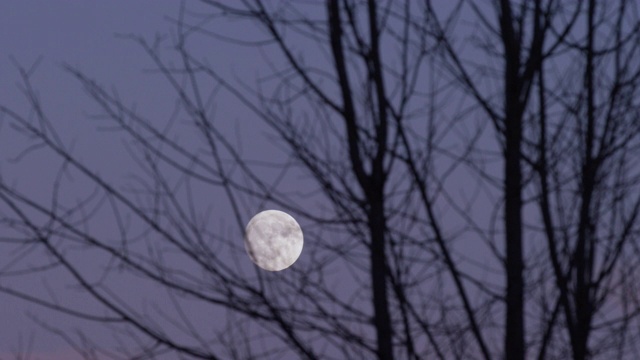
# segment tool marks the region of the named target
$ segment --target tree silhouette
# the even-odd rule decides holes
[[[175,94],[176,112],[168,126],[148,117],[78,69],[66,66],[100,110],[99,118],[125,137],[139,171],[122,185],[100,174],[98,166],[86,164],[57,134],[32,84],[32,70],[19,67],[32,117],[3,104],[0,112],[29,141],[17,158],[42,150],[62,162],[49,202],[41,201],[0,180],[0,214],[7,246],[22,251],[4,267],[0,279],[37,275],[44,271],[58,271],[93,305],[86,311],[69,302],[0,283],[0,291],[88,322],[87,328],[110,330],[119,345],[111,348],[95,338],[37,321],[64,339],[84,357],[295,358],[462,359],[635,358],[640,300],[634,289],[637,269],[639,192],[638,166],[633,155],[640,139],[638,113],[640,23],[634,2],[491,1],[483,4],[468,0],[441,8],[429,1],[328,0],[324,3],[248,1],[204,1],[192,11],[183,6],[175,20],[175,37],[150,41],[131,35]],[[264,207],[276,207],[291,213],[303,222],[308,260],[278,274],[258,271],[239,260],[244,223]],[[218,96],[241,103],[284,151],[280,162],[266,164],[246,157],[240,144],[220,122]],[[270,73],[249,84],[212,65],[197,50],[204,40],[213,46],[222,42],[257,50]],[[202,198],[201,192],[215,193],[215,206],[224,208],[233,225],[215,223],[201,214],[212,205]],[[60,196],[70,178],[94,189],[76,204]],[[229,36],[221,26],[233,20],[258,31],[255,39]],[[96,218],[114,225],[116,237],[91,230]],[[149,293],[122,294],[117,282],[134,284]],[[37,265],[22,258],[31,252],[44,252]],[[208,311],[220,314],[213,325],[201,318]]]

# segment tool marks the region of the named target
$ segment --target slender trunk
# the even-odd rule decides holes
[[[506,359],[524,359],[524,348],[523,287],[522,222],[521,210],[522,206],[520,152],[522,133],[521,117],[514,113],[513,105],[507,104],[507,116],[505,126],[506,139],[504,177],[505,205],[505,213],[504,217],[505,225],[506,259],[507,288],[506,295],[506,326],[505,343]],[[507,88],[507,94],[511,90]]]
[[[387,125],[386,104],[384,98],[384,87],[378,43],[377,15],[374,1],[369,1],[369,12],[372,50],[370,54],[371,66],[370,70],[376,92],[378,96],[378,116],[376,124],[376,139],[378,143],[378,150],[372,162],[372,167],[370,175],[365,170],[364,161],[360,153],[360,139],[358,131],[357,117],[355,112],[343,46],[343,33],[341,21],[340,6],[337,0],[327,0],[327,8],[331,47],[341,92],[343,104],[340,115],[344,118],[349,146],[349,154],[352,170],[360,186],[364,190],[369,207],[367,208],[368,226],[371,239],[370,248],[370,271],[372,288],[373,318],[377,342],[377,357],[381,360],[393,360],[392,331],[387,285],[386,241],[385,236],[386,222],[384,200],[385,175],[382,164],[386,151]]]
[[[522,177],[520,159],[522,136],[522,102],[520,98],[522,90],[522,85],[519,73],[520,65],[520,48],[514,32],[511,9],[507,0],[503,0],[501,6],[502,11],[500,20],[505,51],[505,114],[504,125],[505,145],[504,182],[505,204],[504,222],[505,226],[506,265],[506,316],[505,341],[505,359],[510,360],[523,360],[525,355],[524,344],[523,266],[522,243],[522,191],[521,187]]]
[[[375,128],[377,147],[376,153],[372,160],[371,176],[369,178],[369,190],[368,198],[370,206],[369,219],[369,225],[371,233],[371,273],[374,307],[374,321],[377,334],[377,346],[379,359],[393,359],[392,330],[388,299],[387,280],[386,241],[385,235],[386,221],[384,198],[385,176],[383,162],[387,149],[387,109],[382,64],[380,52],[380,42],[378,25],[377,6],[375,0],[369,0],[368,5],[370,40],[371,49],[368,57],[370,77],[373,81],[376,95],[377,109]]]
[[[576,278],[575,305],[577,322],[575,332],[576,339],[573,343],[574,360],[585,360],[588,356],[588,340],[591,327],[591,322],[593,310],[591,295],[591,283],[593,268],[593,237],[591,226],[591,206],[595,184],[596,162],[594,158],[594,145],[595,129],[593,67],[594,54],[593,49],[595,0],[589,0],[588,17],[585,80],[585,86],[587,93],[587,105],[586,116],[587,122],[584,146],[584,162],[582,166],[581,191],[581,206],[575,262],[576,269],[575,274]]]
[[[373,297],[374,317],[373,321],[376,329],[378,358],[386,360],[393,359],[392,340],[392,333],[388,300],[386,270],[387,265],[386,261],[385,226],[386,221],[384,211],[384,202],[380,192],[383,189],[375,185],[370,198],[369,227],[371,235],[371,239],[370,260],[371,264],[370,268],[372,284]],[[375,180],[371,183],[376,184]]]

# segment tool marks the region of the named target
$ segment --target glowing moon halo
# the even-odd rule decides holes
[[[296,261],[302,252],[303,244],[303,234],[301,228],[294,218],[284,212],[276,210],[266,210],[257,214],[250,220],[245,229],[244,244],[248,255],[253,262],[262,269],[270,271],[278,271],[286,269]]]

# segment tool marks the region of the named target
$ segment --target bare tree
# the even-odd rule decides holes
[[[495,28],[487,19],[485,9],[471,5],[486,31],[480,41],[488,56],[500,58],[504,84],[497,96],[484,94],[486,78],[473,75],[482,72],[487,73],[486,64],[467,61],[452,45],[444,30],[447,63],[454,75],[493,123],[502,146],[505,167],[503,181],[505,249],[499,256],[504,259],[506,280],[505,307],[505,353],[507,357],[523,358],[527,347],[538,348],[536,358],[563,358],[570,354],[576,359],[600,357],[632,358],[636,350],[629,343],[629,332],[620,330],[634,321],[635,313],[627,308],[630,304],[628,288],[634,261],[623,260],[624,248],[634,253],[638,202],[636,184],[637,170],[626,154],[637,146],[638,132],[635,98],[638,63],[631,60],[637,50],[638,33],[637,8],[627,1],[608,3],[592,1],[567,8],[557,1],[523,3],[515,11],[513,3],[503,1],[495,4],[500,20]],[[526,246],[524,233],[536,239],[539,229],[543,229],[547,244],[546,257],[523,259],[522,250],[541,251],[537,244]],[[520,213],[534,203],[539,207],[542,227],[534,220],[523,222]],[[527,307],[534,323],[540,323],[540,331],[525,324]],[[541,297],[541,302],[523,300],[527,286],[531,297]],[[491,38],[501,41],[502,51],[491,44]],[[545,283],[551,274],[546,268],[553,269],[554,284]],[[532,195],[528,201],[523,195],[533,184]],[[494,103],[497,98],[504,98],[504,105]],[[598,325],[593,324],[594,318],[601,319]],[[530,275],[524,278],[525,268]]]
[[[504,326],[504,354],[507,359],[523,359],[527,348],[525,338],[525,268],[523,226],[524,191],[523,160],[522,155],[524,144],[525,118],[530,101],[535,80],[541,69],[544,58],[554,56],[556,49],[574,24],[575,17],[564,24],[552,35],[552,28],[559,12],[555,1],[522,2],[520,7],[508,1],[494,2],[495,14],[489,14],[477,4],[470,4],[471,11],[478,17],[483,32],[477,38],[488,59],[498,58],[499,67],[486,70],[489,66],[480,62],[467,62],[463,54],[456,50],[444,26],[435,21],[435,33],[443,40],[446,63],[451,73],[486,115],[493,125],[499,142],[504,166],[500,189],[503,209],[504,251],[498,251],[497,257],[503,265],[506,287],[504,294],[505,319]],[[484,72],[493,72],[502,84],[497,84],[498,92],[485,94],[485,77],[475,77],[478,69]],[[489,20],[492,15],[497,19],[496,25]],[[544,48],[545,41],[549,44]]]
[[[176,95],[176,111],[167,124],[153,121],[77,68],[65,67],[99,108],[99,119],[125,135],[140,172],[122,186],[103,176],[66,145],[48,117],[32,84],[33,69],[19,68],[33,117],[2,104],[0,111],[30,141],[18,159],[44,149],[62,163],[47,204],[0,180],[1,217],[7,245],[23,251],[0,274],[7,280],[54,270],[77,287],[91,310],[80,310],[55,296],[45,296],[0,283],[0,291],[111,330],[117,346],[102,345],[95,339],[38,321],[87,357],[297,358],[423,358],[494,359],[555,358],[634,357],[639,302],[633,290],[637,261],[638,170],[632,154],[638,144],[637,98],[639,29],[636,9],[631,2],[571,4],[559,1],[492,1],[487,8],[469,0],[438,9],[429,1],[328,1],[324,3],[241,1],[233,3],[208,0],[192,10],[182,7],[177,17],[169,55],[163,51],[166,40],[147,41],[132,35]],[[304,221],[309,262],[276,274],[259,272],[239,260],[244,221],[267,205],[284,209]],[[285,151],[281,162],[266,164],[251,160],[216,117],[218,96],[239,102],[268,129]],[[230,77],[199,54],[193,42],[206,40],[259,49],[270,74],[253,82]],[[217,193],[217,206],[230,209],[231,228],[214,224],[201,214],[210,206],[198,193]],[[227,21],[242,21],[258,34],[256,39],[234,38],[219,29]],[[65,185],[77,178],[93,192],[74,204],[64,200]],[[296,190],[310,193],[317,209],[309,210],[308,197],[289,190],[280,180],[300,176],[309,179]],[[95,219],[108,220],[118,229],[114,236],[90,230]],[[118,281],[150,289],[148,295],[118,293]],[[204,308],[224,315],[211,330],[201,319]],[[31,253],[44,264],[37,266],[21,258]],[[176,119],[187,119],[187,126],[177,130]],[[175,135],[189,133],[189,142]]]
[[[635,255],[637,244],[637,220],[640,204],[637,185],[638,170],[629,154],[637,149],[640,132],[637,109],[639,64],[637,58],[639,36],[636,4],[626,1],[603,3],[588,1],[582,19],[587,30],[582,36],[566,40],[565,45],[571,50],[572,68],[565,75],[553,80],[547,89],[548,71],[539,73],[539,110],[537,128],[538,139],[530,139],[536,145],[533,166],[538,178],[539,194],[537,198],[548,246],[548,253],[557,287],[557,300],[564,312],[564,326],[569,337],[573,359],[587,359],[596,357],[623,358],[637,354],[632,338],[637,336],[627,325],[635,320],[637,308],[632,282],[635,277]],[[567,79],[578,80],[578,86],[568,85]]]

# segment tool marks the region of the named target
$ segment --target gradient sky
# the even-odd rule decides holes
[[[147,54],[130,39],[123,39],[122,35],[133,34],[152,41],[155,36],[175,36],[174,19],[181,3],[174,0],[111,0],[107,1],[51,0],[2,0],[0,4],[0,102],[21,113],[28,113],[29,107],[20,91],[20,79],[16,64],[27,68],[41,59],[31,79],[40,97],[46,114],[64,142],[78,158],[112,183],[122,185],[137,168],[127,152],[122,137],[101,127],[102,123],[92,117],[98,110],[77,82],[63,68],[64,64],[80,70],[120,97],[126,105],[134,104],[146,118],[159,128],[170,120],[175,104],[175,93],[157,73],[146,71],[154,67]],[[104,327],[86,326],[78,320],[49,311],[0,293],[0,359],[11,358],[10,354],[24,349],[33,336],[32,354],[48,359],[70,359],[69,348],[58,338],[37,325],[39,319],[53,325],[64,324],[67,329],[83,325],[89,336],[103,336]],[[486,161],[477,165],[500,180],[502,161],[492,128],[486,118],[458,88],[441,84],[429,77],[423,93],[442,88],[434,97],[437,108],[440,135],[452,153],[463,152],[476,133],[481,133],[478,148],[484,153],[469,155],[470,162],[477,158]],[[45,151],[33,153],[18,162],[11,162],[25,147],[25,141],[0,117],[0,176],[17,189],[43,202],[51,198],[52,184],[61,163]],[[216,126],[237,146],[244,159],[285,163],[290,154],[271,143],[263,123],[232,95],[222,92],[215,99],[215,114],[211,115]],[[219,40],[196,38],[188,45],[194,55],[206,59],[212,68],[235,82],[255,85],[260,75],[271,74],[276,71],[268,68],[267,59],[272,55],[278,65],[278,55],[261,53],[250,47],[234,46]],[[471,198],[468,212],[479,226],[488,226],[497,220],[491,240],[499,239],[502,227],[499,192],[477,179],[477,173],[469,169],[455,169],[442,185],[452,190],[452,202],[458,204]],[[495,259],[478,237],[465,230],[458,235],[451,235],[453,252],[460,250],[460,268],[489,283],[501,286],[504,279]],[[203,194],[195,189],[197,210],[214,207],[209,216],[219,236],[238,241],[237,248],[242,249],[242,230],[227,231],[233,221],[220,188]],[[472,22],[459,21],[453,37],[461,57],[486,64],[488,73],[500,66],[484,57],[475,57],[479,45],[467,42],[478,28]],[[64,281],[57,281],[55,273],[16,284],[0,277],[0,286],[13,287],[48,297],[48,285],[54,288],[65,287]],[[250,39],[264,39],[248,21],[240,23],[228,17],[212,25],[227,34]],[[445,238],[466,226],[465,219],[442,199],[436,209],[445,229]],[[300,34],[290,31],[295,53],[304,53],[304,60],[312,63],[331,64],[324,53],[301,41]],[[113,290],[124,294],[142,294],[160,302],[161,289],[125,282],[112,285]],[[187,306],[199,326],[206,327],[222,317],[217,309]],[[70,290],[54,294],[63,301],[89,313],[96,305]],[[117,239],[119,234],[112,221],[101,221],[101,212],[92,224],[92,233],[98,233],[106,239]],[[479,89],[493,95],[501,91],[501,76],[479,76]],[[81,183],[76,186],[69,178],[64,193],[70,202],[87,196],[91,189]],[[295,173],[285,180],[287,191],[302,193],[311,182]],[[313,229],[305,228],[305,221],[297,218],[305,234],[305,250],[314,244],[313,234],[319,238],[324,230],[318,225]],[[182,123],[170,134],[187,142],[202,141],[189,136],[192,124]],[[240,201],[245,222],[266,205]],[[321,212],[325,199],[317,196],[309,200],[299,200],[314,213]],[[265,167],[255,171],[268,182],[277,176],[277,170]],[[531,205],[523,211],[526,222],[536,223],[538,213]],[[242,274],[256,270],[244,255],[237,267]],[[428,96],[415,100],[418,116],[428,113],[422,101]],[[97,261],[87,256],[76,260],[81,268]],[[451,79],[434,71],[426,75],[448,83]],[[0,274],[6,260],[17,256],[0,252]],[[545,247],[542,243],[527,242],[527,252]],[[451,160],[441,155],[433,167],[438,169]],[[336,280],[336,292],[354,285]],[[556,63],[560,72],[569,65],[564,57]],[[310,256],[303,250],[299,263],[311,262]],[[168,41],[164,59],[172,59]],[[501,98],[496,96],[490,99],[501,107]],[[308,115],[296,107],[291,113]],[[391,175],[401,178],[406,174],[399,171]],[[414,126],[427,127],[426,121]],[[264,86],[271,91],[272,81]],[[189,6],[199,6],[197,2],[189,2]]]
[[[63,63],[82,70],[108,89],[114,89],[126,103],[136,103],[148,118],[164,121],[169,117],[175,96],[160,77],[143,71],[152,67],[148,56],[132,41],[119,38],[116,34],[136,34],[151,40],[155,35],[172,35],[171,18],[176,16],[180,3],[172,0],[64,1],[36,0],[30,1],[8,0],[0,3],[0,102],[23,112],[29,108],[18,90],[19,75],[13,61],[27,68],[41,57],[41,61],[32,79],[41,97],[45,110],[62,138],[85,163],[92,164],[105,177],[119,183],[135,167],[115,136],[99,130],[98,124],[89,120],[96,108],[74,79],[62,69]],[[34,335],[33,353],[48,357],[66,358],[67,347],[57,338],[37,326],[31,316],[51,323],[75,321],[0,293],[0,359],[16,351]],[[0,174],[10,183],[39,199],[50,198],[52,176],[60,165],[45,154],[37,153],[16,164],[10,162],[24,147],[24,143],[7,127],[5,121],[0,127]],[[224,105],[216,115],[230,135],[241,133],[244,155],[252,159],[267,160],[282,154],[268,144],[268,140],[250,113],[232,98],[221,95],[217,101]],[[243,75],[253,79],[264,64],[256,63],[254,54],[246,48],[226,47],[220,42],[213,49],[205,42],[195,48],[207,57],[217,69],[232,77]],[[44,282],[34,278],[33,283],[20,284],[26,288],[45,293]],[[464,188],[468,178],[452,177],[450,184]],[[238,29],[226,28],[228,32],[239,34],[252,31],[244,25]],[[81,197],[88,189],[71,189]],[[115,229],[98,229],[107,236]],[[85,306],[80,300],[71,298],[79,306]],[[304,250],[299,261],[307,261]],[[489,211],[481,216],[489,218]],[[128,290],[125,283],[121,289]],[[216,315],[209,314],[208,320]]]
[[[157,99],[164,96],[161,88],[152,86],[154,81],[140,71],[150,64],[145,54],[132,42],[118,38],[115,34],[134,34],[152,38],[155,34],[167,33],[171,27],[166,15],[175,15],[180,3],[171,0],[63,1],[33,1],[7,0],[0,3],[0,101],[19,110],[26,110],[25,102],[16,85],[20,79],[14,61],[26,67],[43,57],[33,78],[47,112],[64,139],[74,143],[85,160],[99,162],[100,171],[110,173],[116,178],[127,170],[116,159],[112,139],[100,135],[95,125],[85,119],[92,109],[86,95],[78,85],[60,66],[65,63],[86,71],[103,84],[116,87],[122,96],[136,101],[153,115],[162,116],[167,107]],[[54,323],[71,321],[68,317],[56,315],[3,294],[0,298],[0,358],[4,359],[10,353],[25,347],[30,337],[34,336],[33,354],[49,358],[53,357],[67,358],[65,345],[57,338],[37,326],[26,314]],[[51,190],[43,174],[49,170],[54,170],[57,165],[48,164],[45,157],[29,158],[31,166],[16,166],[6,161],[17,154],[20,145],[4,122],[0,130],[0,170],[3,177],[13,180],[18,187],[44,199]],[[33,289],[43,287],[43,283],[35,280],[26,286]]]
[[[78,83],[62,68],[65,64],[83,71],[108,89],[116,92],[128,104],[135,104],[148,119],[166,121],[172,112],[175,94],[162,77],[145,71],[153,67],[149,57],[131,40],[123,39],[121,35],[136,35],[152,41],[155,36],[170,36],[175,33],[173,21],[181,4],[174,0],[115,1],[15,1],[0,2],[0,81],[0,103],[26,114],[29,108],[19,89],[22,85],[16,63],[27,68],[40,60],[31,80],[39,95],[45,111],[64,143],[72,148],[75,155],[98,171],[100,175],[121,185],[136,167],[129,157],[118,135],[102,130],[99,123],[90,119],[98,110]],[[69,359],[69,348],[57,337],[37,325],[34,319],[51,324],[64,324],[68,329],[77,325],[87,327],[84,323],[0,293],[0,360],[26,348],[32,337],[33,343],[30,353],[48,359]],[[0,125],[0,175],[18,189],[46,203],[51,196],[53,178],[60,166],[46,151],[33,153],[17,163],[11,162],[25,147],[25,141],[3,121]],[[226,105],[215,114],[218,125],[232,136],[243,135],[236,139],[242,147],[243,155],[253,159],[268,160],[281,155],[264,136],[264,128],[233,98],[221,94],[217,101]],[[244,74],[253,80],[263,65],[255,62],[255,55],[247,56],[252,50],[217,44],[214,49],[206,42],[195,50],[204,55],[220,70],[233,78]],[[48,297],[46,287],[65,286],[64,282],[56,283],[55,275],[47,279],[38,276],[20,284],[4,284]],[[56,293],[62,300],[89,312],[92,306],[71,293]],[[117,237],[117,231],[98,221],[92,230],[106,237]],[[219,206],[212,213],[212,222],[224,225],[224,213],[229,210]],[[79,199],[88,194],[89,189],[79,185],[66,193]],[[122,292],[151,292],[158,289],[142,289],[135,285],[121,284]],[[233,24],[226,24],[226,31],[250,35],[251,29],[245,26],[235,29]],[[196,199],[216,205],[216,194],[207,194]],[[1,265],[16,254],[0,254]],[[209,313],[202,321],[217,319],[221,314]],[[243,266],[252,269],[249,258],[242,258]],[[259,209],[247,211],[247,221]],[[298,261],[306,261],[304,253]],[[238,245],[242,246],[241,236]]]

